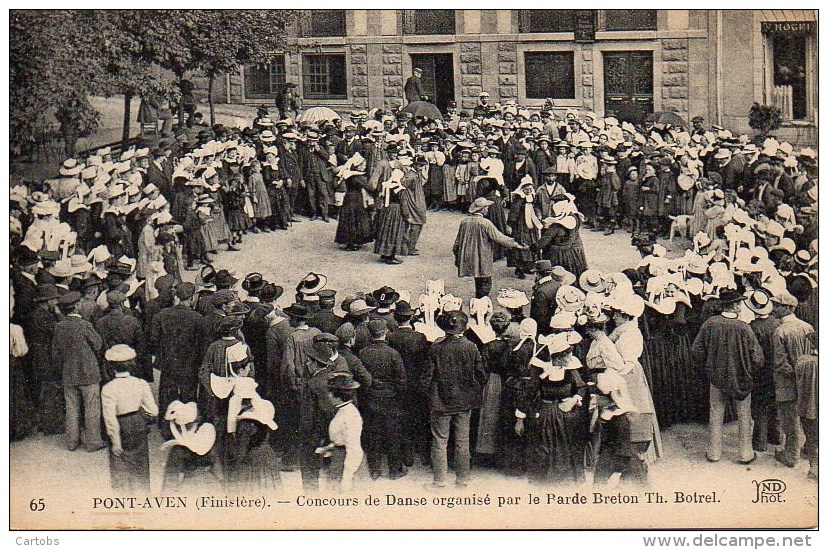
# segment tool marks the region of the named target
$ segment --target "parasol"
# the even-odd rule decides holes
[[[662,111],[660,112],[656,112],[647,117],[647,121],[652,123],[668,125],[668,124],[674,128],[680,128],[684,130],[689,130],[690,126],[688,124],[678,113],[670,111]]]
[[[416,117],[417,116],[435,120],[442,120],[442,115],[439,109],[432,103],[424,101],[415,101],[408,104],[403,110],[403,112],[407,112]]]
[[[329,108],[319,106],[321,107],[312,107],[303,112],[302,114],[297,117],[297,121],[309,124],[317,124],[323,121],[327,121],[331,122],[335,120],[339,120],[342,118],[336,112]]]

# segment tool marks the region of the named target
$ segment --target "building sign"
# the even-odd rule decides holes
[[[575,40],[578,42],[591,42],[595,41],[596,25],[596,20],[594,10],[575,10]]]
[[[762,32],[766,34],[782,33],[791,34],[811,34],[816,30],[815,22],[762,22]]]

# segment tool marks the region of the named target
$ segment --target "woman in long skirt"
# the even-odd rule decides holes
[[[402,264],[402,260],[396,258],[396,254],[402,252],[404,220],[401,213],[400,194],[404,189],[400,182],[397,186],[385,188],[382,192],[379,199],[385,201],[383,208],[379,211],[376,221],[377,232],[375,238],[374,253],[380,255],[380,261],[392,265]]]
[[[581,219],[578,215],[569,227],[555,221],[549,227],[544,230],[540,240],[531,247],[535,250],[541,250],[541,257],[551,261],[552,265],[560,265],[577,277],[588,269],[583,246],[579,232],[581,227]]]
[[[338,224],[335,237],[335,243],[345,246],[345,250],[351,251],[358,250],[361,245],[372,242],[370,213],[365,207],[362,190],[367,188],[368,182],[364,175],[353,175],[345,180],[346,190],[343,203],[339,211]]]
[[[511,352],[506,371],[504,372],[501,402],[501,438],[500,466],[505,475],[516,476],[522,476],[526,471],[526,440],[523,434],[515,433],[515,413],[518,401],[518,396],[524,392],[527,385],[531,383],[532,369],[530,363],[537,347],[536,337],[537,331],[537,323],[531,319],[524,319],[521,325],[519,342]]]
[[[272,214],[270,198],[262,175],[262,164],[257,160],[253,160],[248,169],[248,188],[250,189],[254,215],[254,225],[252,232],[257,233],[261,230],[268,231],[265,222]]]
[[[272,493],[281,489],[278,459],[269,441],[271,429],[256,420],[238,420],[234,434],[228,435],[228,465],[227,480],[234,490],[240,493],[245,492]]]
[[[32,428],[31,415],[32,408],[27,394],[26,369],[30,364],[26,356],[29,350],[27,345],[22,327],[15,324],[10,324],[10,361],[9,365],[10,375],[9,385],[10,437],[12,441],[20,440],[26,437]],[[12,292],[10,312],[14,311],[14,297]]]
[[[496,456],[501,452],[502,415],[501,411],[503,378],[507,371],[511,352],[516,342],[505,334],[509,324],[508,316],[501,311],[492,316],[491,325],[496,335],[496,339],[483,345],[482,355],[484,360],[484,364],[489,376],[484,387],[482,405],[480,411],[477,438],[476,451],[477,455]]]
[[[542,484],[581,483],[584,478],[584,444],[588,419],[586,403],[586,385],[577,370],[582,366],[579,360],[572,355],[572,345],[582,339],[573,332],[557,334],[551,338],[546,348],[540,352],[533,365],[531,379],[518,396],[516,430],[523,430],[527,443],[527,472],[530,483]]]

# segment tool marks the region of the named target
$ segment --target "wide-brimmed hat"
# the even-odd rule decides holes
[[[317,292],[325,287],[327,283],[327,279],[326,275],[309,272],[296,287],[296,291],[304,295],[316,294]]]
[[[645,301],[639,296],[631,292],[623,292],[613,295],[606,305],[610,308],[620,312],[631,317],[636,318],[640,317],[643,313],[645,308]]]
[[[547,260],[539,260],[534,262],[533,266],[530,268],[530,272],[535,273],[551,273],[554,269],[551,261]]]
[[[400,294],[392,288],[388,286],[384,286],[372,292],[372,295],[380,306],[388,307],[396,302],[399,298]]]
[[[67,258],[58,261],[53,265],[47,269],[48,273],[55,277],[60,278],[72,277],[76,273],[72,266],[71,260]]]
[[[282,286],[271,283],[266,283],[259,291],[259,299],[263,302],[273,302],[277,300],[283,294],[284,290]]]
[[[784,292],[770,298],[773,303],[778,305],[791,307],[793,308],[797,307],[799,302],[797,298],[788,292]]]
[[[451,311],[438,316],[436,320],[437,326],[447,334],[451,335],[455,335],[464,333],[468,325],[468,317],[463,311]]]
[[[508,309],[519,309],[529,304],[529,300],[524,292],[513,288],[507,288],[499,290],[496,300],[499,305]]]
[[[81,165],[75,158],[65,159],[59,171],[60,175],[68,177],[76,176],[81,173],[85,167],[82,163]]]
[[[332,342],[327,339],[319,339],[318,337],[324,335],[317,335],[313,340],[312,347],[306,351],[308,356],[320,363],[331,366],[335,364],[331,359],[339,341],[334,335],[327,335],[332,337],[334,341]]]
[[[37,286],[37,292],[34,298],[34,302],[42,302],[54,299],[60,298],[60,292],[58,288],[53,284],[43,284]]]
[[[237,283],[238,279],[226,269],[223,269],[216,272],[214,283],[218,287],[231,287]]]
[[[300,319],[309,319],[313,316],[306,307],[299,304],[293,304],[283,309],[284,313],[293,318]]]
[[[483,197],[479,197],[474,200],[467,211],[471,214],[479,213],[480,212],[487,207],[491,206],[494,202],[490,200]]]
[[[586,300],[586,294],[581,290],[571,285],[562,285],[556,294],[555,299],[559,308],[565,311],[576,312],[582,308]]]
[[[328,388],[334,390],[341,390],[350,391],[358,389],[360,387],[360,383],[353,378],[350,373],[341,372],[335,373],[328,379]]]
[[[736,290],[730,289],[724,289],[719,292],[718,301],[723,304],[728,304],[737,302],[747,299],[744,295]]]
[[[369,306],[364,299],[356,299],[349,304],[348,313],[352,315],[357,316],[363,315],[377,308]]]
[[[772,301],[769,293],[762,289],[757,289],[746,294],[746,298],[745,305],[757,315],[769,315],[773,309]]]
[[[416,312],[407,301],[397,301],[394,312],[395,317],[404,317],[402,318],[413,317],[416,313]]]
[[[242,289],[249,293],[252,292],[257,292],[263,288],[267,281],[265,281],[261,273],[254,272],[247,275],[242,282]]]
[[[595,292],[600,293],[606,291],[606,285],[603,279],[602,273],[597,270],[591,269],[583,272],[579,278],[579,287],[586,292]]]

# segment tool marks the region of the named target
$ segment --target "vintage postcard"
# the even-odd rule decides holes
[[[818,10],[763,9],[441,9],[430,3],[420,9],[10,10],[10,527],[15,530],[604,529],[816,528],[818,505]]]

